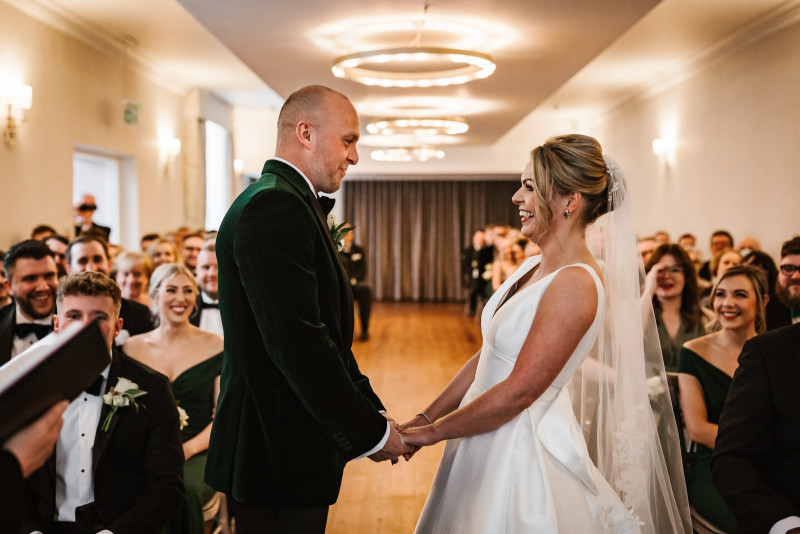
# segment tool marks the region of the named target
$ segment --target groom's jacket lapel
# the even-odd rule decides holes
[[[280,161],[274,160],[268,160],[263,169],[264,174],[271,173],[284,178],[292,187],[307,203],[311,208],[316,217],[318,228],[325,238],[328,250],[333,262],[337,265],[340,290],[345,296],[341,310],[342,324],[342,334],[347,347],[352,343],[352,336],[354,324],[354,304],[352,292],[347,275],[340,261],[337,247],[334,242],[324,214],[317,198],[311,190],[305,180],[290,166]]]

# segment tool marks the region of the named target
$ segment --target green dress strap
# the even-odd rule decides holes
[[[214,379],[220,375],[223,355],[220,353],[183,371],[171,384],[174,396],[179,405],[188,415],[188,424],[182,431],[183,442],[191,439],[199,433],[212,422],[214,406]]]

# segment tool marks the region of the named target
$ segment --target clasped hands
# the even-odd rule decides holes
[[[431,445],[439,441],[435,434],[433,427],[423,416],[419,415],[401,425],[384,413],[390,425],[390,434],[383,448],[379,451],[369,456],[371,460],[378,462],[390,460],[392,464],[397,464],[401,455],[407,462],[422,446]]]

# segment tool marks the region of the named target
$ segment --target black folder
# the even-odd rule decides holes
[[[40,416],[51,406],[62,399],[72,400],[93,383],[110,362],[110,353],[96,319],[82,328],[69,328],[62,333],[56,334],[49,343],[45,340],[12,360],[0,368],[0,444],[22,428]]]

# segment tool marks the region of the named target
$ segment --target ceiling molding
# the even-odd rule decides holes
[[[647,84],[638,87],[635,91],[611,104],[591,122],[592,126],[607,122],[627,106],[646,100],[664,92],[701,72],[745,47],[765,38],[774,33],[800,21],[800,0],[792,0],[753,20],[734,33],[691,56],[681,63],[668,70],[660,77]]]
[[[174,76],[161,67],[158,62],[136,50],[133,46],[97,27],[88,23],[74,14],[47,0],[3,0],[4,2],[40,22],[77,39],[87,45],[113,58],[122,62],[129,68],[153,82],[174,93],[181,95],[186,94],[190,88],[176,81]]]

